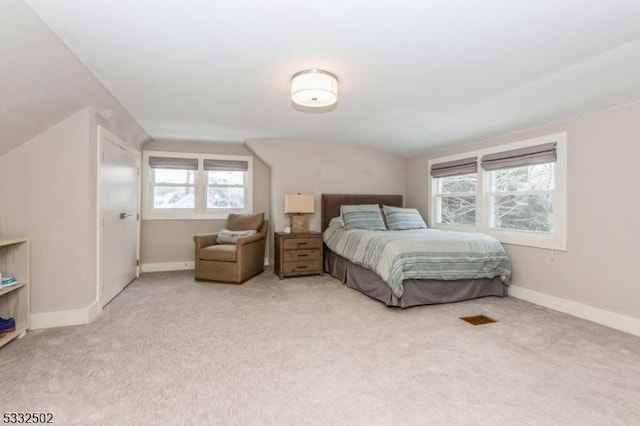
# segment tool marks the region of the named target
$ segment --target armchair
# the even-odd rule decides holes
[[[233,231],[256,229],[257,233],[246,237],[237,238],[236,244],[220,244],[216,242],[218,233],[201,234],[194,236],[195,248],[195,279],[199,280],[220,282],[236,284],[241,284],[264,271],[264,258],[268,225],[268,221],[264,219],[264,213],[249,215],[230,214],[227,220],[226,228]]]

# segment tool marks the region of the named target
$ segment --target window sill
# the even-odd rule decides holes
[[[451,225],[434,224],[431,228],[441,230],[461,232],[468,232],[483,233],[494,237],[503,244],[562,251],[567,251],[566,242],[554,239],[549,235],[529,233],[522,231],[513,231],[485,230],[477,229],[473,226]]]
[[[485,233],[493,236],[502,243],[505,244],[553,250],[562,251],[567,251],[566,242],[556,239],[550,235],[531,233],[520,231],[511,231],[487,230]]]
[[[149,212],[142,215],[142,220],[226,220],[229,214],[235,213],[236,214],[247,214],[252,213],[245,210],[226,210],[222,212],[192,213],[194,212]]]

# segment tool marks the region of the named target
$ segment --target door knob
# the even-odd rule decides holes
[[[120,219],[125,219],[130,216],[133,216],[130,214],[125,213],[127,212],[123,212],[121,213],[120,214]]]

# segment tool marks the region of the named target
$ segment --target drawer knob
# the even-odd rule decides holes
[[[299,254],[296,256],[301,257],[308,257],[308,254]]]

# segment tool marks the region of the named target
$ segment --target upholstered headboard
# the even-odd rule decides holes
[[[385,205],[399,207],[403,206],[403,195],[373,194],[321,194],[321,228],[323,232],[328,226],[331,219],[340,215],[340,205],[346,205],[371,204]]]

